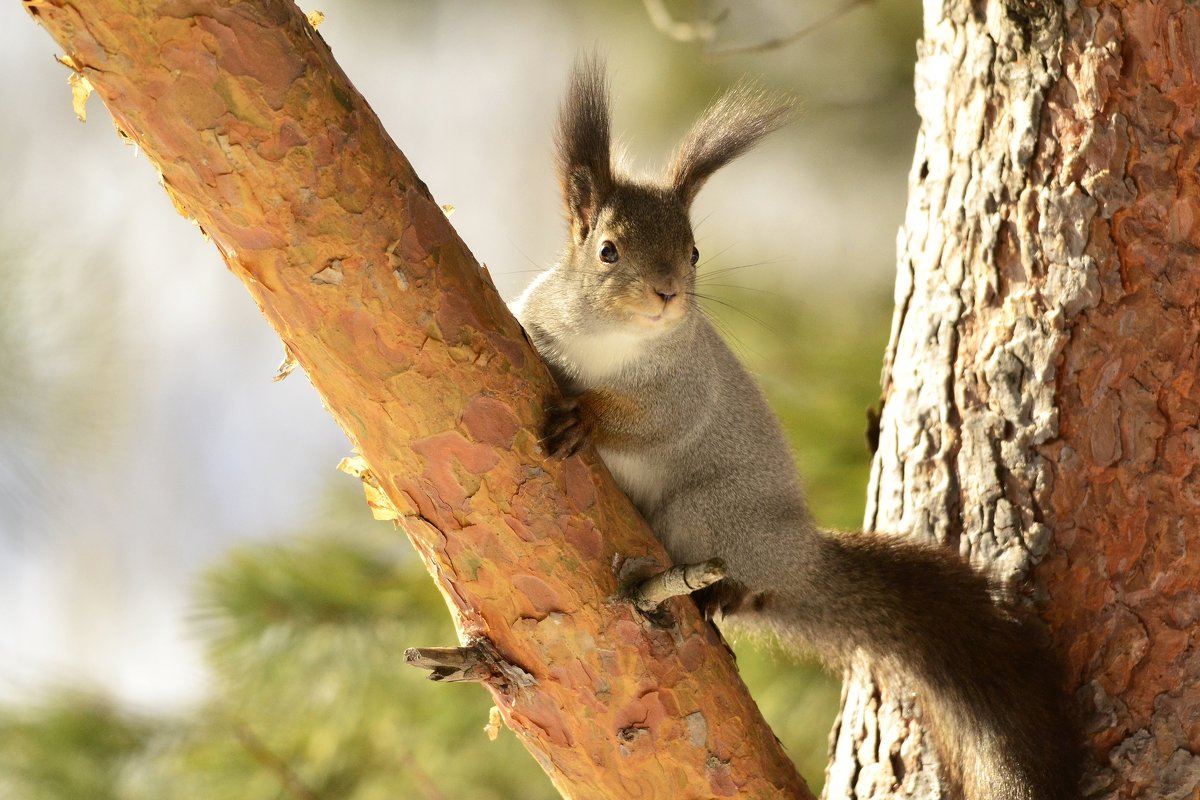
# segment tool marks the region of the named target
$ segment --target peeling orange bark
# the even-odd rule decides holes
[[[667,556],[595,459],[545,460],[534,432],[553,382],[485,274],[299,9],[284,0],[170,0],[166,2],[26,0],[25,8],[52,34],[111,111],[118,126],[157,165],[173,202],[205,230],[307,374],[366,465],[364,476],[377,513],[391,517],[408,534],[445,596],[462,637],[487,637],[502,657],[534,677],[535,686],[490,686],[504,717],[566,797],[581,798],[811,797],[739,680],[729,653],[688,601],[673,601],[674,627],[657,629],[615,598],[622,578],[664,568]]]

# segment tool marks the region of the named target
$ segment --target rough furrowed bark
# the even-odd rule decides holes
[[[208,234],[306,373],[361,457],[347,468],[362,475],[377,516],[390,517],[408,534],[444,594],[464,641],[486,639],[492,696],[509,724],[567,797],[587,798],[809,797],[807,791],[748,696],[722,643],[686,599],[670,601],[675,624],[658,628],[617,597],[623,579],[665,568],[668,559],[595,459],[544,460],[535,429],[553,383],[491,284],[415,173],[299,11],[289,2],[90,0],[86,3],[26,0],[26,9],[66,48],[65,62],[88,80],[110,109],[118,126],[156,165],[175,204]]]
[[[1092,797],[1193,798],[1200,794],[1200,649],[1196,641],[1200,618],[1200,437],[1200,315],[1200,192],[1197,178],[1200,93],[1200,11],[1185,1],[1100,3],[954,1],[928,4],[916,75],[917,105],[922,119],[900,247],[895,319],[884,372],[885,406],[868,499],[867,528],[910,533],[957,549],[975,563],[1028,588],[1066,665],[1094,757],[1083,789]],[[861,798],[944,796],[934,754],[910,698],[882,696],[865,668],[849,675],[826,796]]]
[[[1183,0],[1078,7],[1067,19],[1070,47],[1064,52],[1063,73],[1047,104],[1045,170],[1066,189],[1061,215],[1076,212],[1061,244],[1087,271],[1089,302],[1074,324],[1058,365],[1059,437],[1039,449],[1052,471],[1042,503],[1057,535],[1040,573],[1060,601],[1050,604],[1046,616],[1066,647],[1100,764],[1089,785],[1098,798],[1200,798],[1200,460],[1200,8]]]

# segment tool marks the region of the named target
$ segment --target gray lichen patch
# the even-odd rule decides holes
[[[684,720],[688,734],[689,740],[694,747],[703,747],[707,741],[708,725],[702,712],[697,711],[686,716]]]

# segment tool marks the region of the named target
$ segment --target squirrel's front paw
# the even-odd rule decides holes
[[[584,448],[591,440],[594,426],[576,398],[555,401],[546,408],[542,442],[548,453],[554,456],[565,457],[575,454]]]

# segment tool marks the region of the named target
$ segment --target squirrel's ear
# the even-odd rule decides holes
[[[706,180],[718,169],[749,150],[764,137],[785,123],[794,105],[792,98],[771,93],[747,82],[741,82],[722,96],[706,110],[681,143],[669,169],[667,179],[685,206],[689,206]]]
[[[560,108],[558,128],[556,139],[558,175],[576,241],[585,239],[595,222],[596,215],[612,187],[613,178],[610,157],[610,111],[606,77],[602,61],[594,54],[587,58],[578,60],[573,68],[567,94]]]

